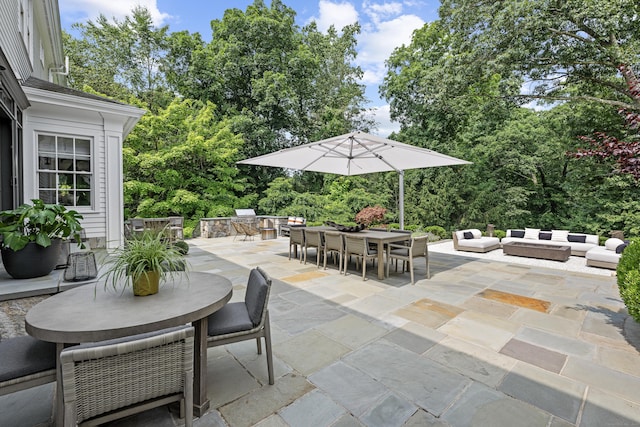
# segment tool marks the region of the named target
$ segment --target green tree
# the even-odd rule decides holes
[[[71,86],[82,90],[87,87],[119,100],[128,100],[131,95],[143,102],[146,107],[153,110],[167,104],[173,96],[169,90],[162,68],[168,46],[167,32],[168,26],[156,28],[153,24],[150,12],[145,8],[138,6],[132,9],[131,15],[120,21],[115,18],[111,21],[101,14],[95,21],[73,24],[74,28],[80,31],[81,37],[76,39],[66,34],[65,39],[65,48],[71,62],[69,81]]]

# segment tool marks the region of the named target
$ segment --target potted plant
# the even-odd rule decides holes
[[[105,280],[105,289],[110,286],[117,290],[120,286],[123,290],[131,284],[135,296],[151,295],[158,292],[160,281],[164,281],[167,274],[171,277],[178,271],[185,271],[186,264],[180,251],[166,240],[163,233],[145,232],[125,241],[124,246],[116,249],[107,257],[104,264],[106,269],[102,276]]]
[[[32,199],[32,205],[24,204],[15,209],[0,212],[0,235],[2,239],[0,246],[5,269],[13,278],[20,279],[38,277],[49,274],[55,267],[60,255],[62,239],[72,238],[83,248],[81,232],[82,228],[80,221],[83,217],[74,210],[69,210],[64,206],[56,204],[45,204],[41,199]]]

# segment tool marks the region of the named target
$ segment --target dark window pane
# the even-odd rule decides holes
[[[55,195],[55,191],[51,190],[40,190],[39,193],[39,197],[43,202],[48,204],[52,204],[56,203]]]

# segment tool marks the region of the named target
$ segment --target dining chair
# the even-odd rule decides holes
[[[192,425],[193,401],[194,328],[189,325],[112,340],[74,346],[65,349],[60,353],[65,426],[92,425],[100,424],[174,402],[180,402],[180,416],[184,418],[187,427]]]
[[[377,250],[371,248],[366,237],[358,237],[347,235],[345,237],[345,268],[344,266],[345,276],[347,273],[347,262],[351,255],[355,255],[359,258],[362,258],[362,277],[364,281],[366,278],[366,262],[368,259],[375,260],[378,255]],[[358,268],[358,264],[356,262],[356,268]]]
[[[292,247],[297,255],[299,249],[300,262],[302,262],[303,254],[303,250],[305,243],[305,236],[303,230],[305,229],[301,227],[291,227],[289,235],[290,240],[289,241],[289,261],[291,258]]]
[[[56,381],[56,344],[39,340],[29,336],[17,336],[19,337],[3,338],[0,342],[0,383],[0,396],[48,383]]]
[[[387,245],[386,275],[389,276],[389,265],[392,259],[396,259],[396,272],[397,270],[397,260],[403,260],[403,272],[405,269],[405,263],[408,264],[411,277],[411,283],[414,284],[414,258],[424,257],[426,264],[426,278],[430,279],[430,273],[428,251],[428,235],[411,238],[409,246],[391,243]]]
[[[328,268],[327,267],[327,258],[330,251],[334,255],[337,253],[339,257],[339,261],[338,265],[340,275],[342,272],[343,261],[344,251],[344,238],[342,234],[336,231],[324,231],[324,245],[323,249],[324,259],[324,269]]]
[[[324,250],[324,237],[323,233],[318,230],[303,229],[304,237],[304,265],[307,261],[308,249],[311,248],[316,248],[316,266],[319,267],[320,258],[321,254]]]
[[[130,221],[132,234],[136,234],[141,233],[145,231],[145,223],[143,218],[131,218]]]
[[[246,234],[244,232],[244,231],[240,225],[240,223],[234,222],[232,220],[231,224],[235,231],[234,240],[233,238],[234,242],[238,236]]]
[[[258,354],[262,354],[261,337],[265,340],[269,384],[274,384],[274,378],[268,302],[272,281],[268,274],[258,266],[250,271],[244,301],[229,303],[208,317],[208,330],[207,347],[214,347],[256,338]]]

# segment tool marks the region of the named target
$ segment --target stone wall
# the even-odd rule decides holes
[[[281,224],[286,224],[287,220],[287,217],[272,216],[258,216],[250,218],[240,217],[228,217],[202,218],[200,221],[200,236],[206,238],[214,238],[230,236],[234,236],[237,234],[230,222],[241,222],[248,223],[257,228],[274,228],[278,231]]]

